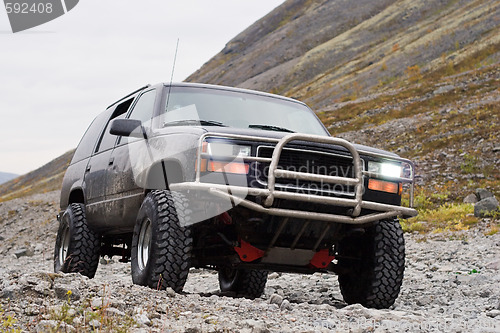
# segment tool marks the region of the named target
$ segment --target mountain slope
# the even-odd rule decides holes
[[[226,47],[186,80],[250,88],[298,98],[311,106],[333,135],[356,142],[389,150],[416,161],[421,197],[433,197],[438,204],[448,199],[458,201],[477,187],[485,187],[500,195],[499,121],[500,108],[500,2],[480,0],[329,0],[288,0],[227,43]],[[47,191],[59,188],[63,172],[73,152],[69,152],[55,161],[30,174],[0,186],[0,200],[34,192]]]
[[[499,59],[500,31],[500,3],[493,1],[419,0],[303,1],[289,0],[230,41],[223,50],[187,79],[191,81],[237,86],[278,93],[301,99],[317,110],[328,108],[337,100],[377,88],[382,88],[389,83],[406,78],[409,67],[419,72],[428,72],[460,61],[474,53],[482,51],[491,53],[493,61]]]
[[[62,179],[74,153],[74,149],[66,153],[43,166],[27,174],[14,179],[6,183],[0,185],[0,202],[36,193],[43,193],[60,189],[62,183]]]

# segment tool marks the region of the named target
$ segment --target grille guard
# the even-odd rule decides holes
[[[228,134],[208,133],[201,136],[199,143],[195,181],[171,184],[170,189],[174,191],[202,191],[223,199],[227,199],[249,209],[270,215],[349,224],[362,224],[398,216],[407,217],[417,216],[417,211],[413,209],[414,187],[414,165],[410,160],[356,149],[353,144],[343,139],[331,137],[294,133],[289,134],[281,139],[267,138]],[[202,151],[203,143],[207,137],[219,139],[233,139],[263,143],[272,143],[276,144],[271,158],[252,156],[244,157],[245,162],[266,162],[270,164],[266,188],[257,188],[200,182],[201,160],[214,157]],[[297,140],[308,142],[330,144],[344,147],[348,150],[353,160],[354,178],[322,175],[278,169],[278,165],[281,153],[287,144]],[[381,175],[363,170],[360,157],[360,153],[365,156],[369,156],[391,161],[406,163],[411,169],[411,178],[395,177],[385,179],[410,185],[410,207],[405,207],[362,200],[364,177],[380,177]],[[342,198],[281,191],[275,187],[277,178],[285,178],[309,181],[316,181],[328,183],[355,186],[355,198]],[[271,207],[276,199],[281,199],[304,202],[318,203],[343,207],[351,207],[350,216],[297,210],[276,208]],[[235,195],[241,193],[263,198],[262,205]],[[376,212],[366,215],[360,215],[362,208]],[[242,159],[242,157],[234,156],[224,156],[225,158]]]

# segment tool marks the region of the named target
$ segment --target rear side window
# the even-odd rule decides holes
[[[110,134],[109,129],[112,120],[117,119],[124,118],[134,98],[132,98],[116,106],[111,117],[106,126],[106,128],[103,132],[96,148],[95,152],[101,152],[113,148],[118,136]]]
[[[89,157],[92,153],[96,144],[96,142],[106,123],[109,117],[112,110],[106,110],[97,116],[91,124],[85,133],[80,142],[76,150],[71,163],[72,164],[79,161]]]

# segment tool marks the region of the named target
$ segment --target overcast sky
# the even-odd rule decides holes
[[[178,37],[180,41],[173,81],[182,81],[222,49],[226,43],[257,20],[285,1],[283,0],[188,0],[180,1],[83,0],[70,12],[52,21],[24,32],[12,34],[5,9],[0,9],[0,171],[23,174],[39,167],[75,147],[92,119],[111,103],[147,83],[169,82]]]

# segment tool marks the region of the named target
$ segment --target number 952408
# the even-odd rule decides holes
[[[17,14],[40,13],[45,13],[50,14],[53,10],[52,3],[12,3],[6,2],[5,7],[8,15],[9,14],[13,13]]]

